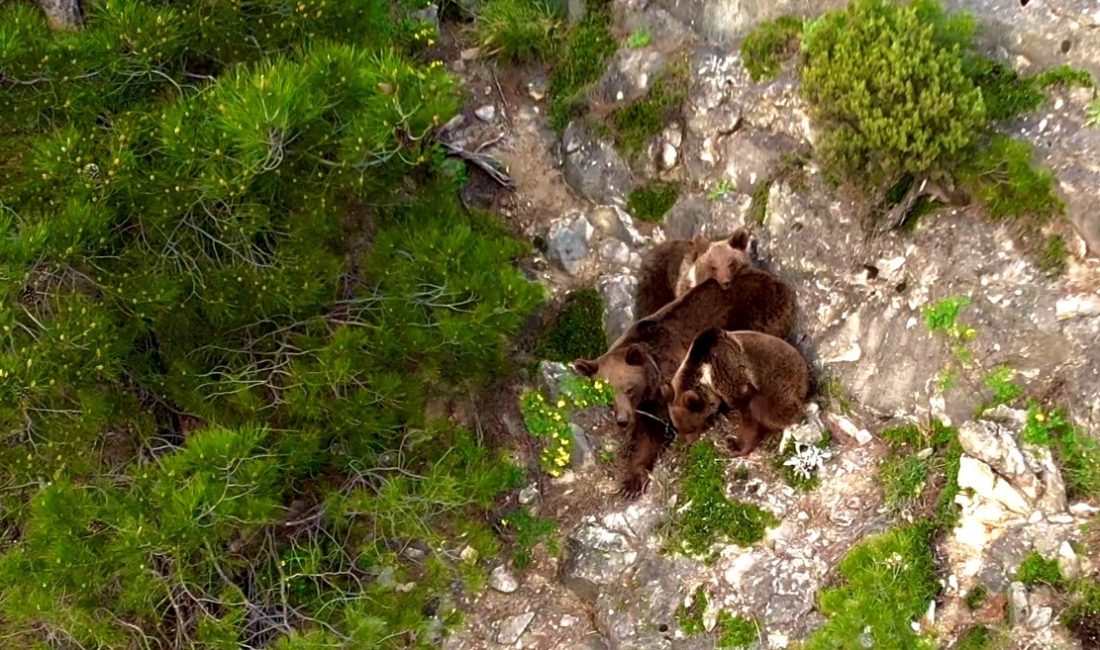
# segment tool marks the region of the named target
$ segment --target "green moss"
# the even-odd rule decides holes
[[[748,218],[751,222],[760,225],[765,225],[767,217],[767,209],[770,193],[772,183],[761,181],[754,186],[751,196]]]
[[[827,172],[865,187],[884,188],[906,173],[921,177],[933,170],[952,168],[973,143],[987,119],[982,94],[964,70],[964,54],[975,30],[974,20],[964,15],[947,15],[935,1],[925,0],[908,5],[883,0],[854,0],[845,10],[830,12],[806,25],[803,36],[803,91],[823,135],[817,147]]]
[[[647,222],[658,222],[662,221],[666,213],[674,206],[679,195],[679,184],[675,182],[661,181],[651,181],[629,192],[627,204],[627,212],[636,219]]]
[[[837,567],[841,585],[820,591],[818,609],[827,619],[824,625],[814,632],[805,644],[806,650],[856,650],[869,647],[902,650],[933,648],[930,642],[915,635],[910,626],[911,622],[924,614],[938,590],[932,546],[932,527],[924,522],[892,530],[866,539],[848,552]]]
[[[1062,275],[1068,265],[1069,252],[1065,240],[1062,235],[1056,234],[1048,237],[1039,252],[1036,261],[1041,270],[1052,276]]]
[[[1011,219],[1019,222],[1026,217],[1034,226],[1043,223],[1064,210],[1064,204],[1054,191],[1054,176],[1049,170],[1036,169],[1032,164],[1032,150],[1029,144],[998,134],[958,169],[958,179],[983,201],[991,218],[998,219]]]
[[[651,34],[649,29],[643,26],[633,31],[628,38],[627,42],[627,46],[632,49],[640,49],[649,45],[651,41]]]
[[[976,610],[982,606],[986,601],[988,597],[988,590],[982,585],[978,585],[967,592],[963,599],[965,605],[971,610]]]
[[[585,288],[571,293],[567,296],[557,317],[538,345],[536,354],[539,359],[566,362],[579,358],[596,358],[607,349],[607,339],[602,325],[604,309],[603,299],[595,288]]]
[[[781,62],[795,55],[799,48],[799,39],[802,33],[803,20],[792,16],[782,16],[777,19],[760,23],[743,41],[740,49],[742,61],[754,81],[758,81],[776,76],[779,72]]]
[[[1060,85],[1068,87],[1095,88],[1095,79],[1089,71],[1064,64],[1055,68],[1037,74],[1033,78],[1038,85],[1043,88],[1048,88],[1055,85]]]
[[[681,502],[685,505],[673,516],[669,533],[669,540],[673,550],[695,555],[708,553],[714,543],[723,540],[742,546],[748,546],[763,538],[767,528],[778,523],[774,515],[753,505],[730,500],[725,493],[727,483],[724,458],[713,445],[707,442],[698,442],[688,449],[681,485]]]
[[[623,152],[632,155],[638,154],[649,140],[661,133],[666,125],[678,116],[684,97],[681,78],[676,74],[670,74],[655,81],[645,96],[615,111],[612,116],[616,143]]]
[[[1028,586],[1043,584],[1056,587],[1062,584],[1063,577],[1057,560],[1045,558],[1037,552],[1033,551],[1022,562],[1014,579]]]
[[[919,499],[928,479],[929,471],[927,460],[913,454],[908,454],[903,456],[890,458],[884,461],[880,467],[879,474],[879,480],[884,489],[885,503],[894,512],[907,512]]]
[[[610,18],[607,11],[594,5],[583,20],[569,30],[564,40],[564,44],[552,70],[548,91],[549,95],[548,115],[551,126],[558,131],[563,130],[571,120],[584,114],[587,107],[586,92],[588,85],[599,79],[603,72],[605,60],[617,50],[616,41],[609,28]]]
[[[1045,410],[1033,402],[1028,408],[1027,422],[1021,435],[1023,442],[1050,447],[1062,471],[1069,496],[1079,498],[1100,495],[1100,442],[1072,424],[1062,409]]]
[[[753,647],[759,639],[759,630],[758,625],[754,620],[734,615],[722,610],[717,616],[716,625],[717,640],[716,647],[720,649],[747,649]]]
[[[485,54],[516,62],[544,61],[550,58],[557,44],[555,36],[562,19],[551,3],[540,0],[486,0],[480,7],[475,19],[475,33],[478,44]]]

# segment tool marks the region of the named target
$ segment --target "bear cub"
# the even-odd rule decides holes
[[[800,421],[809,391],[809,371],[807,363],[798,350],[782,339],[758,331],[727,331],[712,327],[696,338],[671,382],[662,387],[663,394],[670,402],[669,411],[674,427],[690,443],[695,441],[717,412],[729,410],[740,413],[740,425],[735,439],[730,439],[731,450],[738,455],[747,455],[766,437]]]
[[[744,268],[752,266],[748,252],[749,234],[745,229],[739,229],[728,238],[714,242],[700,235],[690,240],[669,240],[651,248],[642,260],[635,298],[635,315],[640,319],[653,313],[708,279],[715,278],[725,288],[729,287],[734,277]]]

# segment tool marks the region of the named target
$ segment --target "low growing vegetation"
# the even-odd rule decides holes
[[[570,420],[573,411],[594,406],[610,406],[613,396],[612,387],[600,380],[590,381],[586,378],[567,376],[561,381],[558,397],[549,397],[538,391],[528,391],[522,396],[520,405],[526,428],[534,436],[544,441],[544,446],[540,455],[540,463],[542,470],[555,477],[561,476],[572,457],[573,436]]]
[[[650,181],[632,190],[628,196],[627,205],[627,212],[636,219],[647,222],[659,222],[663,220],[665,215],[675,204],[679,196],[679,183],[667,181]]]
[[[823,650],[881,648],[925,650],[935,647],[932,642],[915,634],[910,624],[924,614],[939,588],[935,573],[932,541],[933,527],[923,522],[891,530],[866,539],[847,553],[838,566],[840,585],[820,591],[818,609],[827,619],[823,626],[814,632],[805,644],[806,650]]]
[[[535,353],[539,359],[568,363],[578,358],[594,358],[600,356],[606,350],[608,343],[603,327],[604,302],[596,288],[589,287],[573,291],[567,296],[555,318],[541,338]]]
[[[475,35],[478,44],[486,54],[514,62],[527,62],[549,60],[557,45],[557,32],[563,19],[548,0],[487,0],[479,6],[475,21]]]
[[[742,649],[747,650],[755,646],[759,638],[759,628],[755,620],[734,615],[727,611],[721,611],[717,613],[714,629],[716,648],[735,650]],[[701,584],[692,595],[690,605],[681,605],[676,612],[676,618],[682,632],[689,637],[697,636],[705,633],[704,615],[709,603],[705,586]]]
[[[1072,498],[1086,498],[1100,495],[1100,442],[1073,424],[1062,409],[1045,409],[1033,402],[1027,410],[1027,421],[1020,438],[1025,442],[1050,448],[1061,469],[1066,484],[1067,494]]]
[[[580,23],[569,28],[564,37],[560,50],[552,68],[549,87],[549,110],[548,117],[551,125],[555,130],[562,131],[572,119],[582,116],[588,108],[587,92],[588,86],[598,80],[604,70],[605,61],[616,51],[617,43],[610,31],[610,16],[604,2],[592,2],[586,9],[586,16]]]
[[[886,428],[879,435],[891,445],[892,455],[884,460],[879,471],[879,481],[884,491],[885,502],[892,512],[910,520],[916,517],[927,520],[938,534],[954,527],[957,514],[954,498],[958,491],[957,478],[961,448],[958,442],[956,430],[934,420],[927,428],[912,424]]]
[[[1015,579],[1029,587],[1042,584],[1053,587],[1059,587],[1063,582],[1063,577],[1057,560],[1045,558],[1037,552],[1033,551],[1024,559],[1016,573]]]
[[[758,82],[773,77],[779,73],[781,63],[795,55],[798,51],[803,28],[803,21],[799,18],[791,16],[782,16],[777,19],[760,23],[742,42],[740,50],[742,61],[753,80]]]
[[[692,555],[708,555],[716,542],[723,541],[746,547],[763,538],[767,528],[779,523],[774,515],[753,505],[730,500],[726,495],[725,457],[710,442],[697,442],[688,449],[681,479],[681,505],[673,517],[668,532],[669,543],[672,550]]]
[[[679,115],[684,97],[683,79],[680,74],[673,72],[659,78],[653,82],[645,96],[615,111],[611,119],[615,139],[619,149],[629,155],[637,155],[642,151],[648,141],[660,134],[667,124]]]

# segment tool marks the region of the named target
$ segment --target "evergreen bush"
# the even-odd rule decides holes
[[[486,512],[495,495],[518,484],[518,470],[464,431],[425,418],[427,400],[453,390],[468,395],[505,370],[506,344],[543,297],[511,264],[528,249],[482,216],[465,212],[432,133],[458,109],[454,84],[438,63],[422,61],[432,31],[410,18],[411,5],[379,0],[221,3],[102,0],[88,3],[84,31],[53,35],[34,8],[19,2],[0,6],[0,188],[0,398],[3,546],[0,552],[0,634],[20,648],[59,642],[76,647],[429,647],[451,616],[449,589],[456,580],[477,584],[481,558],[496,551]]]

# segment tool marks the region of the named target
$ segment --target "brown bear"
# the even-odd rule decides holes
[[[615,391],[614,412],[617,423],[631,433],[632,440],[646,430],[636,425],[639,408],[646,412],[640,417],[662,419],[664,403],[661,387],[672,378],[698,334],[710,328],[762,331],[780,337],[788,336],[794,323],[795,301],[794,290],[773,275],[747,266],[740,270],[728,287],[723,288],[718,280],[711,278],[688,291],[685,295],[635,323],[598,359],[575,359],[573,368],[586,377],[598,376],[608,381]],[[631,483],[645,485],[645,471],[651,468],[663,445],[641,444],[635,442],[631,463],[631,473],[624,488],[628,493]],[[634,468],[644,467],[640,474]]]
[[[737,455],[747,455],[766,437],[800,421],[809,391],[809,367],[800,352],[784,340],[759,331],[724,331],[713,327],[703,332],[695,339],[670,384],[662,388],[665,398],[669,400],[669,412],[676,431],[689,442],[694,442],[716,413],[727,409],[739,412],[740,424],[736,439],[731,440],[731,448]]]
[[[691,240],[669,240],[651,248],[644,257],[639,272],[639,280],[635,294],[635,313],[638,319],[651,314],[707,279],[714,277],[727,287],[740,269],[752,265],[747,250],[750,238],[746,230],[740,229],[728,238],[715,243],[700,235]]]
[[[752,266],[748,248],[750,240],[749,232],[742,228],[735,231],[729,238],[715,242],[698,237],[694,240],[696,250],[702,250],[692,259],[685,259],[681,269],[675,291],[677,297],[681,296],[693,287],[710,278],[716,278],[723,287],[728,287],[741,269]]]

